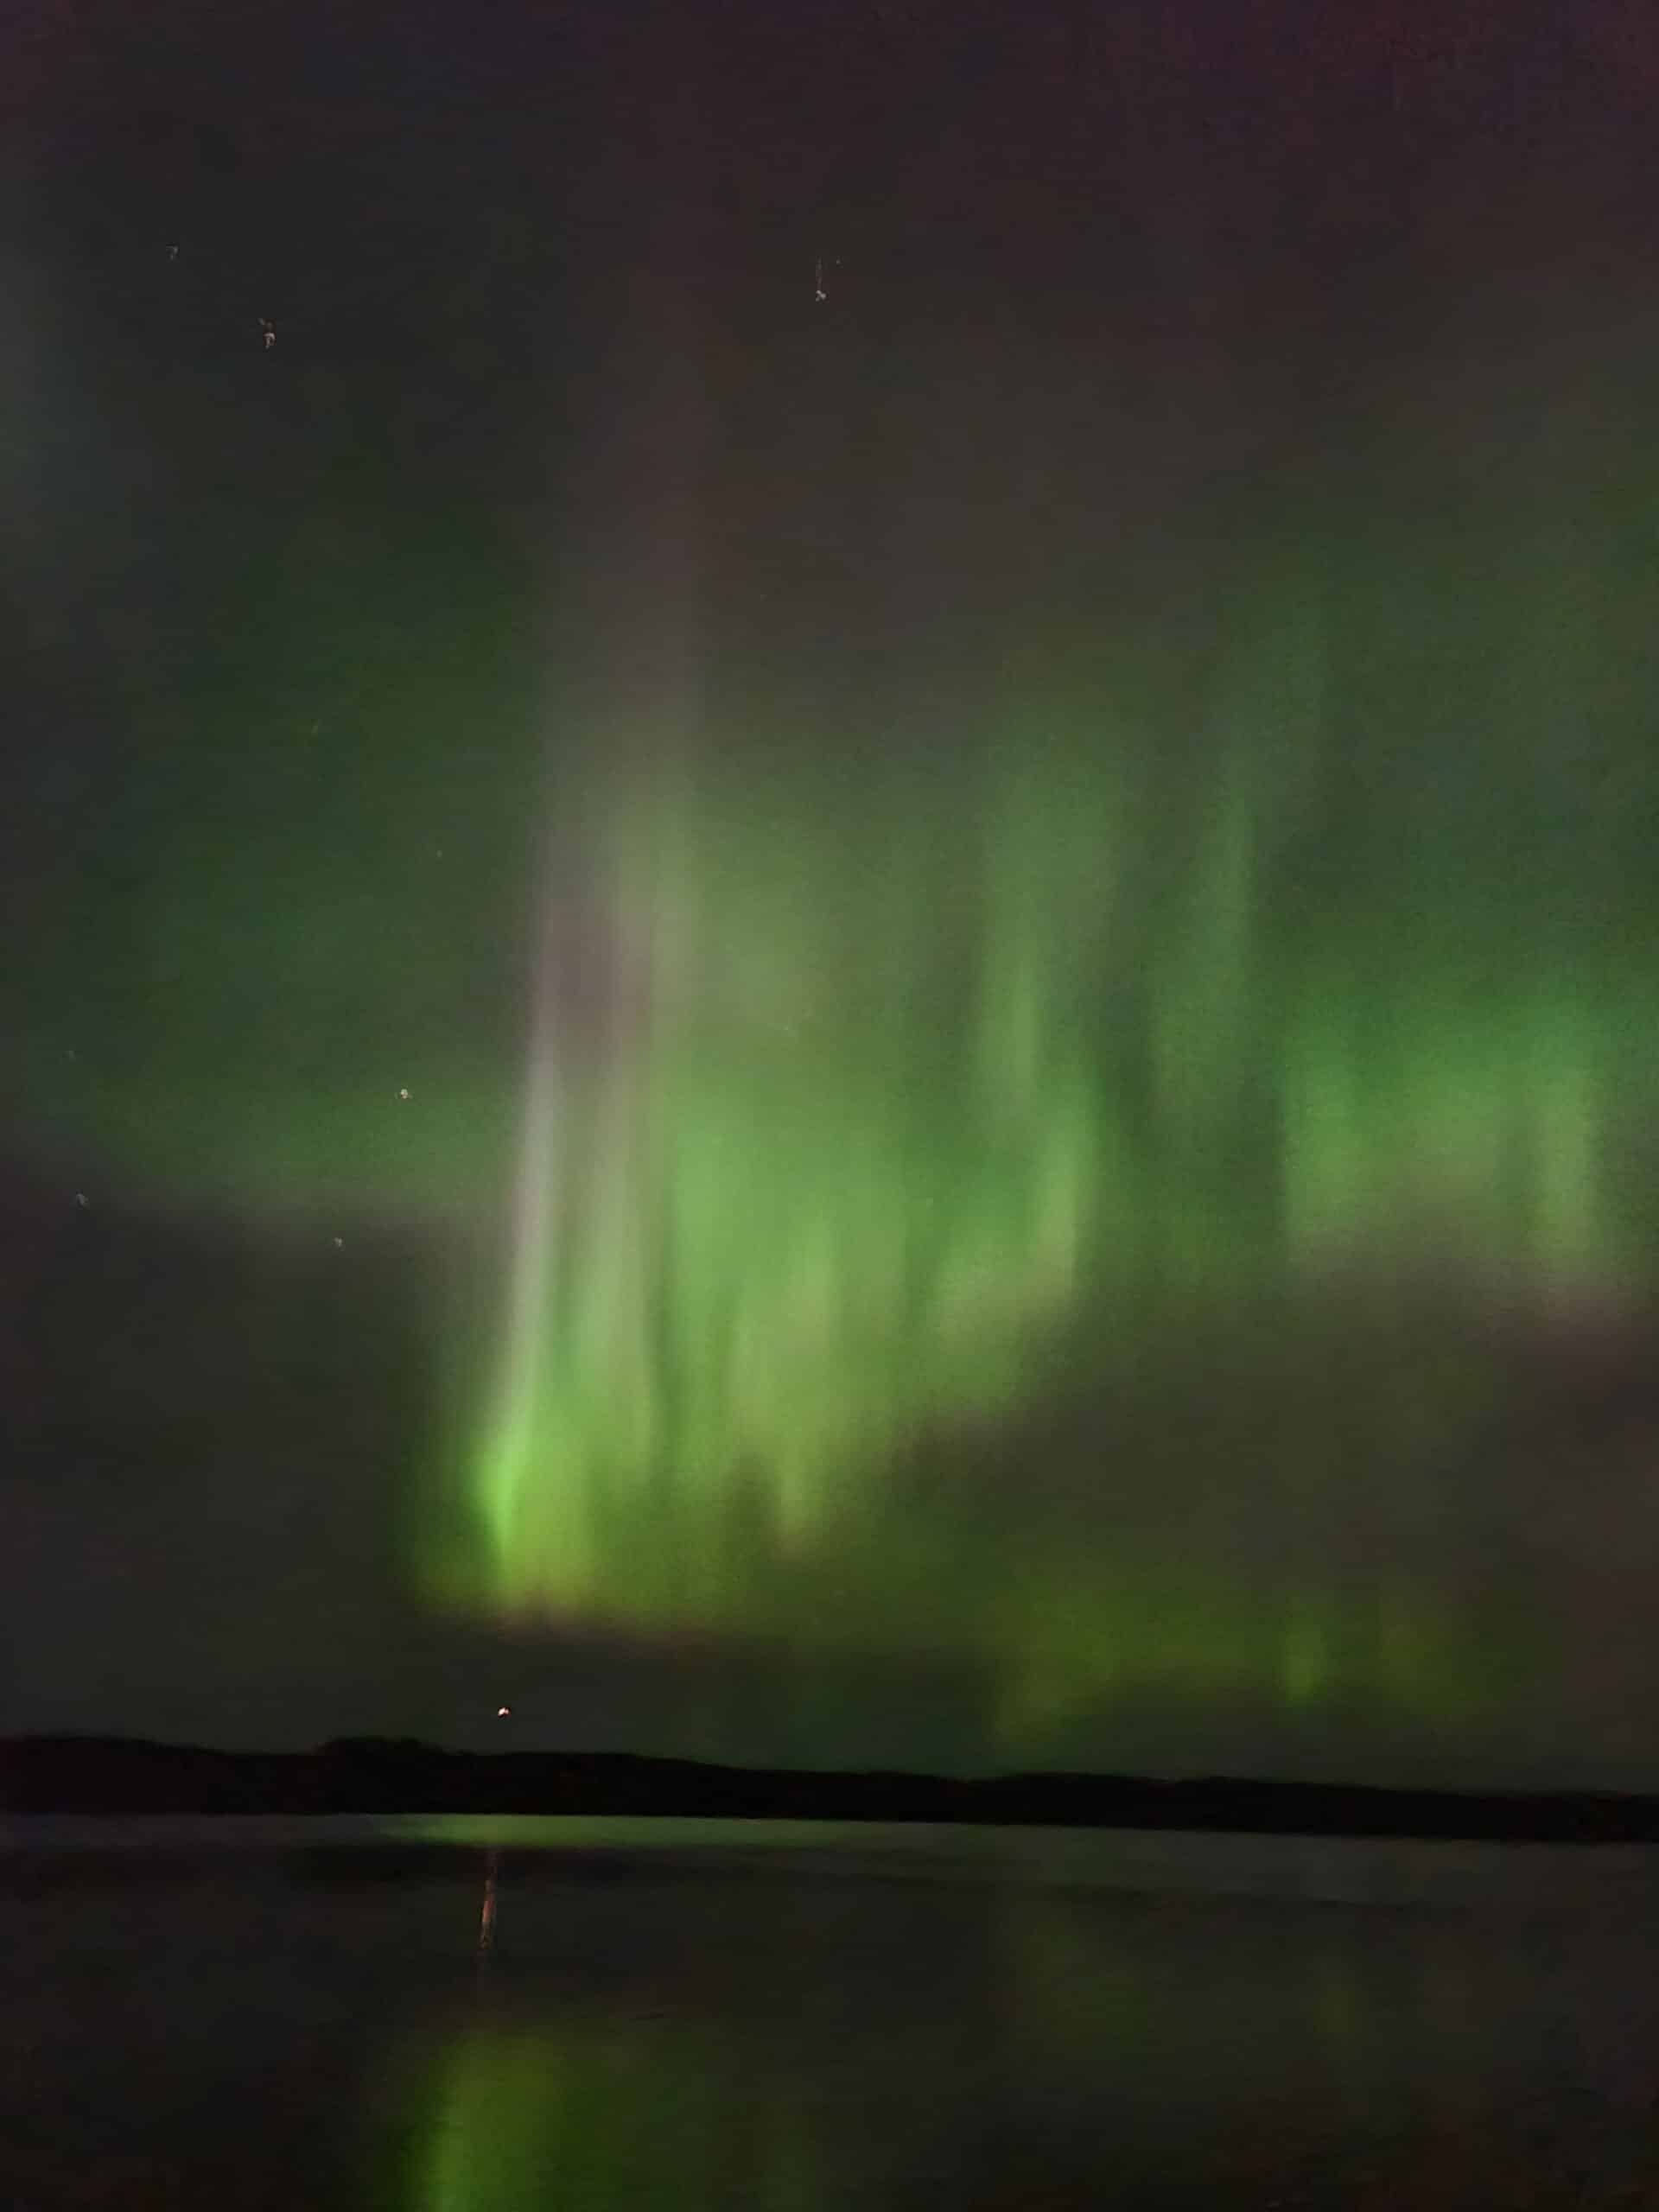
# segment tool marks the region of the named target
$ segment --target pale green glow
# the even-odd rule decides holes
[[[1287,1230],[1291,1253],[1306,1262],[1344,1244],[1380,1255],[1395,1244],[1431,1258],[1460,1247],[1465,1263],[1524,1274],[1541,1285],[1567,1288],[1633,1273],[1638,1252],[1621,1224],[1607,1157],[1618,1121],[1616,1023],[1537,992],[1521,976],[1503,998],[1452,1004],[1414,988],[1386,995],[1354,976],[1343,994],[1310,1001],[1293,1028],[1283,1055]]]
[[[1445,920],[1453,884],[1417,885],[1395,930],[1368,884],[1292,925],[1275,879],[1275,817],[1306,768],[1294,747],[1224,748],[1204,789],[1174,789],[1133,743],[1039,737],[965,755],[950,785],[876,777],[850,799],[799,772],[705,773],[606,794],[594,808],[595,915],[574,936],[554,924],[531,1061],[510,1272],[493,1395],[470,1458],[477,1547],[429,1560],[430,1586],[448,1600],[501,1614],[784,1631],[808,1643],[885,1636],[991,1658],[1010,1745],[1148,1684],[1205,1696],[1253,1688],[1293,1712],[1340,1697],[1446,1712],[1487,1695],[1497,1661],[1442,1624],[1397,1574],[1379,1619],[1357,1635],[1338,1592],[1227,1569],[1196,1531],[1192,1556],[1113,1535],[1113,1486],[1151,1482],[1146,1422],[1114,1441],[1109,1380],[1094,1491],[1071,1535],[988,1562],[954,1527],[950,1497],[917,1507],[900,1471],[920,1457],[949,1467],[961,1436],[1007,1431],[1078,1367],[1127,1376],[1179,1301],[1217,1325],[1278,1299],[1294,1336],[1344,1283],[1368,1283],[1408,1329],[1414,1273],[1548,1303],[1636,1282],[1643,1255],[1622,1223],[1616,1167],[1628,1127],[1628,999],[1593,963],[1573,970],[1518,910],[1498,963]],[[1312,1376],[1248,1388],[1231,1410],[1268,1431],[1215,1445],[1217,1477],[1263,1497],[1343,1472],[1344,1407]],[[1459,1432],[1470,1386],[1434,1375],[1381,1421],[1406,1470]],[[604,976],[601,1010],[569,1017],[569,974]],[[1196,1364],[1170,1387],[1204,1400]]]
[[[626,820],[604,934],[611,944],[648,950],[596,1064],[558,1029],[550,978],[533,1043],[504,1363],[477,1479],[490,1540],[492,1595],[505,1603],[703,1616],[724,1602],[719,1548],[681,1554],[671,1600],[649,1588],[632,1535],[664,1484],[715,1513],[737,1485],[764,1490],[779,1541],[798,1548],[929,1423],[1012,1406],[1080,1290],[1111,1142],[1098,1123],[1109,1109],[1054,982],[1059,937],[1090,910],[1077,894],[1109,850],[1100,823],[1044,906],[967,873],[950,888],[929,880],[925,849],[908,885],[901,839],[887,852],[773,821],[747,861],[747,794],[726,816],[690,819],[690,849],[706,852],[705,880],[665,868],[659,890],[627,843]],[[967,1008],[937,1004],[941,959],[961,955],[963,926],[973,931]],[[972,846],[960,818],[944,825],[962,868]],[[553,944],[550,962],[594,960],[594,946]],[[861,857],[874,897],[867,903],[846,887]],[[1022,818],[1028,883],[1042,840]],[[663,849],[661,823],[647,820],[646,849]]]

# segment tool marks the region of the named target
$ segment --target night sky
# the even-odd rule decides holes
[[[0,360],[5,696],[0,760],[0,1728],[124,1731],[254,1746],[369,1732],[802,1763],[1249,1771],[1365,1780],[1659,1786],[1659,30],[1626,0],[752,5],[133,10],[97,0],[7,31]]]

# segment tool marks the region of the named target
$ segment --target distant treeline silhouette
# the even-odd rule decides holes
[[[89,1735],[27,1737],[0,1742],[0,1809],[11,1814],[558,1814],[981,1823],[1596,1842],[1659,1840],[1659,1798],[1600,1793],[1463,1793],[1325,1785],[1221,1777],[1176,1780],[1049,1772],[969,1779],[899,1772],[754,1770],[616,1753],[473,1752],[446,1750],[411,1737],[340,1737],[303,1753],[254,1753]]]

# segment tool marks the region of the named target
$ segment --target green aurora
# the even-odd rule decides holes
[[[981,640],[975,701],[846,728],[752,690],[711,616],[704,696],[671,743],[582,722],[556,683],[537,708],[515,640],[525,591],[452,516],[406,533],[393,571],[358,582],[362,646],[303,655],[361,550],[306,523],[238,590],[282,610],[188,702],[129,702],[137,739],[101,836],[35,889],[34,938],[74,951],[14,980],[14,1072],[41,1154],[313,1237],[387,1217],[422,1225],[449,1255],[450,1293],[432,1328],[445,1400],[404,1532],[414,1584],[440,1610],[501,1624],[589,1625],[952,1657],[985,1675],[1004,1754],[1058,1757],[1077,1730],[1141,1699],[1483,1727],[1548,1664],[1555,1630],[1525,1579],[1450,1571],[1490,1533],[1460,1484],[1503,1399],[1495,1332],[1592,1326],[1648,1299],[1659,1247],[1659,1086],[1648,567],[1634,535],[1658,468],[1633,400],[1611,391],[1539,461],[1413,497],[1374,459],[1196,563],[1191,605],[1160,606],[1155,584]],[[259,696],[232,753],[215,741],[227,701]]]
[[[1228,1566],[1224,1539],[1122,1555],[1109,1510],[1125,1454],[1164,1458],[1155,1432],[1192,1390],[1209,1396],[1218,1433],[1187,1450],[1187,1470],[1286,1508],[1299,1480],[1412,1487],[1468,1440],[1491,1398],[1478,1337],[1491,1313],[1589,1314],[1638,1298],[1650,1263],[1643,1154],[1657,1073],[1637,946],[1651,931],[1641,877],[1552,809],[1525,721],[1480,764],[1478,807],[1406,772],[1440,731],[1349,727],[1376,610],[1281,594],[1217,674],[1201,747],[1102,698],[1038,722],[1017,706],[942,779],[913,757],[838,784],[799,763],[681,763],[594,806],[602,944],[624,950],[585,1025],[561,1027],[574,951],[552,924],[530,1067],[500,1351],[468,1468],[474,1537],[425,1562],[440,1596],[512,1614],[957,1649],[992,1661],[1003,1741],[1011,1751],[1149,1681],[1201,1700],[1255,1689],[1294,1708],[1332,1696],[1449,1716],[1501,1696],[1536,1662],[1536,1633],[1446,1609],[1407,1572],[1380,1567],[1362,1594],[1331,1586],[1314,1561],[1264,1580]],[[1092,1446],[1098,1492],[1071,1523],[1003,1517],[995,1568],[909,1472],[1001,1428],[1017,1483],[1021,1419],[1085,1373],[1103,1408]],[[1322,1306],[1351,1333],[1392,1350],[1409,1398],[1371,1381],[1363,1446],[1314,1375]],[[1226,1332],[1264,1339],[1255,1371],[1226,1384],[1196,1354]],[[1421,632],[1403,626],[1392,684],[1402,690]],[[1154,686],[1134,670],[1121,692],[1143,702]]]

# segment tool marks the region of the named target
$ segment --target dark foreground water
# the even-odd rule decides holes
[[[1029,2212],[1065,2206],[1659,2206],[1659,1853],[1140,1834],[632,1821],[238,1821],[123,1823],[29,1820],[0,1826],[0,1954],[6,2030],[0,2090],[0,2207],[26,2212],[63,2207],[409,2208],[409,2212],[730,2207]],[[493,1942],[480,1948],[493,1863]]]

